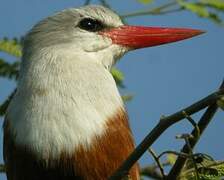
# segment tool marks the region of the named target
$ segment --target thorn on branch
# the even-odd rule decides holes
[[[189,134],[182,134],[180,135],[176,135],[176,139],[185,139],[183,140],[188,141],[189,139],[193,139],[195,137],[193,135]]]
[[[167,117],[165,115],[161,115],[160,117],[160,121],[162,121]]]

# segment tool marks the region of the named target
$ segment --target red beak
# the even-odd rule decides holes
[[[124,25],[117,28],[115,28],[99,33],[101,34],[110,38],[111,38],[113,43],[116,44],[135,49],[154,46],[178,41],[190,38],[201,34],[205,32],[204,31],[192,29],[180,28],[167,28],[153,27],[131,26]]]

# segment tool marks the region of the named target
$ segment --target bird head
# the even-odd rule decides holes
[[[73,56],[81,61],[89,61],[101,64],[108,69],[126,52],[130,50],[164,44],[182,40],[201,34],[203,31],[191,29],[179,28],[169,28],[133,26],[124,25],[119,16],[111,10],[101,6],[94,6],[86,6],[79,8],[73,8],[62,11],[41,21],[31,29],[25,38],[24,48],[23,52],[26,57],[44,49],[54,49],[54,52],[58,52],[59,56]]]

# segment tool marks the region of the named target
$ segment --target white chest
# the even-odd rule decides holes
[[[8,109],[7,115],[14,134],[16,143],[22,145],[26,146],[38,154],[42,159],[46,156],[54,158],[58,156],[61,152],[72,153],[80,144],[87,148],[94,137],[103,135],[106,121],[115,114],[117,110],[124,106],[120,97],[115,83],[111,75],[105,70],[101,69],[96,71],[96,67],[88,67],[85,71],[81,65],[76,65],[76,70],[74,75],[74,67],[68,68],[66,72],[61,76],[56,69],[51,71],[51,75],[47,77],[42,77],[46,74],[35,74],[27,79],[21,79],[16,96],[13,99]]]

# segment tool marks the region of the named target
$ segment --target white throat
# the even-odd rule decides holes
[[[62,52],[52,49],[46,48],[29,59],[25,59],[21,72],[21,76],[19,82],[17,92],[8,109],[7,116],[12,129],[12,132],[15,137],[15,143],[28,147],[42,158],[48,157],[55,158],[63,152],[71,154],[77,148],[81,145],[87,148],[91,143],[94,137],[103,135],[105,128],[105,124],[109,118],[113,116],[119,108],[123,108],[123,103],[121,99],[114,80],[108,70],[103,67],[101,63],[92,62],[84,57],[79,57],[72,54],[61,54]]]

